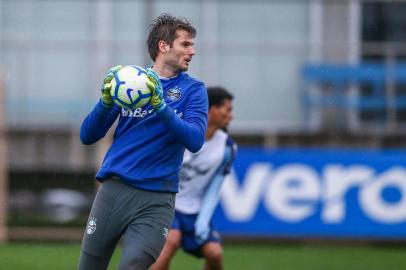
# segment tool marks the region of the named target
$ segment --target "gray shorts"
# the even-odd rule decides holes
[[[159,255],[164,245],[174,214],[174,210],[175,194],[166,192],[156,192],[137,189],[126,184],[119,180],[112,179],[104,181],[98,191],[91,210],[85,231],[81,249],[81,257],[79,263],[79,269],[106,269],[116,245],[122,236],[123,240],[123,248],[119,269],[147,269],[156,259]]]

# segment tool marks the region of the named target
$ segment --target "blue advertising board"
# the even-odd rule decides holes
[[[279,149],[267,150],[263,149],[241,148],[238,152],[232,173],[226,178],[222,188],[220,202],[213,218],[217,228],[223,235],[244,236],[306,237],[364,238],[371,239],[377,238],[406,239],[406,152],[393,150],[350,150],[300,149]]]

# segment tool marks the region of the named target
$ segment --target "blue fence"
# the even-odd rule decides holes
[[[226,235],[247,236],[300,237],[364,238],[371,239],[406,239],[406,169],[405,165],[406,151],[340,150],[302,149],[278,149],[270,151],[259,149],[244,148],[239,150],[232,175],[227,178],[223,186],[220,204],[215,213],[214,220],[219,230]]]

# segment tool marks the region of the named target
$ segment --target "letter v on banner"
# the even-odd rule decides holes
[[[232,221],[241,222],[249,221],[256,212],[259,202],[262,196],[271,173],[271,164],[267,163],[256,163],[250,167],[245,176],[242,187],[237,180],[238,179],[234,171],[226,178],[223,184],[221,192],[221,203],[222,203],[225,215]]]

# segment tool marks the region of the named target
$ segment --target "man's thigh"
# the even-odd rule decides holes
[[[143,209],[135,216],[133,220],[126,229],[123,238],[123,248],[120,266],[120,269],[134,269],[131,267],[141,265],[147,268],[156,260],[164,246],[172,221],[174,213],[174,200],[175,194],[158,192],[146,192],[140,196],[146,196],[146,198]]]
[[[116,211],[117,198],[125,187],[123,184],[110,180],[103,183],[97,193],[94,201],[92,207],[85,230],[82,245],[82,250],[89,254],[96,256],[103,256],[112,252],[116,245],[126,224],[123,220],[126,216]]]

